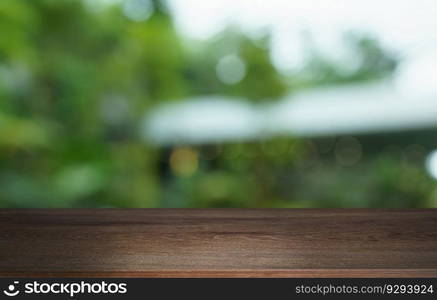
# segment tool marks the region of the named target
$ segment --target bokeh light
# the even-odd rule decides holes
[[[199,156],[197,151],[192,148],[186,147],[177,148],[171,153],[170,160],[170,165],[173,172],[176,176],[183,177],[189,177],[193,175],[198,169],[199,163]]]
[[[426,161],[426,168],[428,172],[433,178],[437,180],[437,150],[435,150],[428,154]]]
[[[126,17],[133,21],[138,22],[144,21],[151,17],[154,11],[154,7],[152,1],[150,0],[125,0],[124,4],[123,5],[123,11]]]
[[[345,166],[350,166],[355,164],[359,162],[362,156],[362,148],[360,142],[356,138],[352,137],[341,137],[337,142],[335,146],[335,155],[338,163]]]
[[[218,63],[216,68],[217,76],[223,83],[232,85],[237,83],[241,81],[245,77],[246,73],[246,66],[243,60],[239,56],[235,55],[228,55],[221,58]]]

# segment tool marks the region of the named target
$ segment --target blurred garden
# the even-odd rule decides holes
[[[437,183],[426,169],[426,162],[437,143],[437,127],[364,133],[334,132],[322,135],[264,134],[259,137],[186,141],[178,139],[161,142],[148,138],[144,124],[157,108],[182,104],[189,99],[220,97],[228,99],[243,99],[249,106],[264,107],[278,104],[283,99],[307,90],[372,83],[392,78],[402,60],[400,55],[381,44],[375,35],[365,32],[344,30],[343,46],[355,55],[354,67],[331,60],[320,51],[310,31],[301,31],[301,41],[307,58],[300,68],[287,71],[279,70],[272,59],[272,36],[268,29],[253,35],[231,23],[209,39],[193,39],[181,33],[174,21],[174,12],[168,2],[155,0],[97,1],[65,0],[1,0],[0,5],[0,207],[16,208],[33,207],[245,207],[397,207],[401,208],[437,207]]]

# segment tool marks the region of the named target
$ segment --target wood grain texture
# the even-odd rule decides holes
[[[301,209],[296,210],[280,209],[247,210],[233,209],[192,210],[188,209],[138,209],[120,210],[116,209],[24,210],[14,210],[2,209],[0,213],[0,277],[49,277],[53,276],[72,277],[437,277],[437,210],[381,210],[351,209],[323,210]]]

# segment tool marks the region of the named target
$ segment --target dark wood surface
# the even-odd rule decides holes
[[[0,276],[40,276],[137,277],[437,277],[437,210],[287,210],[283,209],[251,210],[218,209],[211,210],[166,209],[96,210],[86,209],[74,210],[5,210],[0,210]]]

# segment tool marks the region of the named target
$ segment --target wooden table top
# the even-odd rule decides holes
[[[293,210],[287,209],[214,209],[206,210],[184,209],[89,209],[17,210],[1,209],[0,214],[0,276],[5,277],[183,277],[437,277],[437,210],[393,210],[343,209],[330,210],[302,209]]]

